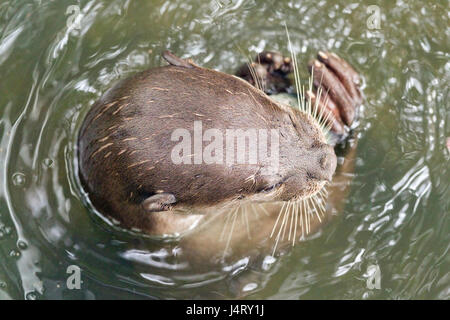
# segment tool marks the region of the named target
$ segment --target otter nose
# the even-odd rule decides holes
[[[316,164],[312,166],[310,174],[312,174],[316,179],[321,180],[325,180],[331,182],[332,177],[336,168],[337,160],[333,147],[326,144],[322,144],[317,147],[316,156]]]
[[[328,181],[331,182],[332,177],[335,170],[337,159],[336,161],[336,157],[334,153],[332,154],[328,153],[324,155],[323,155],[320,160],[320,165],[323,170],[323,179]]]
[[[337,162],[337,158],[335,154],[334,149],[333,147],[327,144],[326,143],[323,147],[323,154],[320,159],[320,165],[323,170],[324,174],[324,179],[331,182],[332,177],[336,168]]]

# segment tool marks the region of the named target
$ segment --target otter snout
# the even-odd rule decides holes
[[[326,144],[321,148],[323,149],[323,153],[320,158],[319,163],[319,164],[323,171],[322,179],[331,182],[332,177],[335,171],[337,163],[337,158],[335,154],[334,149],[333,147],[327,144]]]
[[[323,143],[314,148],[313,152],[315,155],[313,163],[309,166],[308,171],[308,175],[312,178],[321,181],[327,181],[331,182],[332,177],[335,171],[337,163],[337,159],[334,150],[332,146]]]
[[[285,177],[282,184],[283,187],[279,195],[279,200],[286,201],[307,197],[312,195],[319,191],[324,185],[324,181],[331,181],[336,168],[337,160],[333,147],[324,143],[316,141],[311,147],[302,150],[298,150],[293,162],[294,166],[290,171],[283,175]]]

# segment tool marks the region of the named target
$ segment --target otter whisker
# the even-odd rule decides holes
[[[255,83],[255,86],[260,90],[264,91],[261,82],[262,82],[257,73],[256,68],[253,63],[250,56],[247,57],[249,61],[247,64],[253,78]]]
[[[302,203],[303,205],[303,214],[304,220],[303,222],[305,226],[305,231],[304,235],[307,235],[308,233],[308,218],[307,214],[308,210],[307,205],[304,199]]]
[[[290,201],[288,201],[288,204],[286,210],[285,217],[283,223],[284,224],[283,233],[281,240],[284,240],[285,235],[288,223],[289,223],[290,211],[291,206],[292,208],[292,202]]]
[[[269,216],[270,215],[264,207],[263,205],[259,204],[259,206],[262,212],[267,216]]]
[[[320,192],[323,194],[324,198],[327,198],[328,196],[328,190],[326,188],[328,184],[329,186],[329,182],[327,182],[323,188],[322,188]]]
[[[248,239],[251,239],[250,229],[249,222],[247,215],[247,206],[245,206],[242,210],[242,215],[244,222],[245,223],[248,237]]]
[[[324,129],[326,129],[326,132],[329,132],[331,128],[331,123],[329,122],[328,121],[332,114],[331,110],[325,117],[323,120]],[[324,105],[327,105],[330,98],[329,97],[328,93],[327,92],[325,100]]]
[[[321,94],[321,86],[319,86],[319,89],[317,93],[317,98],[314,104],[313,110],[311,114],[313,115],[314,119],[319,119],[317,115],[318,105],[320,100]],[[309,90],[312,91],[312,87],[313,83],[312,82],[314,78],[314,69],[312,69],[311,74],[309,85],[310,85]],[[320,119],[319,122],[320,124]]]
[[[317,204],[317,205],[320,209],[319,214],[320,212],[322,216],[325,216],[325,212],[326,210],[325,208],[320,194],[317,194],[313,199]]]
[[[322,130],[324,133],[324,124],[328,121],[324,119],[323,115],[325,111],[326,108],[322,108],[319,115],[318,113],[317,115],[317,111],[319,107],[319,104],[322,99],[323,91],[322,86],[323,74],[322,74],[318,87],[316,95],[316,98],[314,112],[314,118],[317,119]],[[310,84],[310,88],[309,89],[311,93],[312,91],[312,81],[314,77],[314,67],[311,72]],[[328,113],[329,117],[330,113]]]
[[[325,126],[326,125],[331,113],[331,111],[330,111],[326,114],[325,115],[326,108],[322,108],[319,116],[321,127],[324,128]],[[318,91],[318,101],[320,101],[322,97],[323,93],[321,86]],[[326,106],[328,103],[328,96],[325,97],[324,105]]]
[[[229,247],[233,233],[235,224],[240,207],[239,205],[235,210],[232,215],[233,216],[233,220],[230,231],[228,239],[223,253],[222,259],[224,259]]]
[[[304,106],[303,97],[300,86],[300,80],[297,61],[296,54],[291,42],[289,33],[288,28],[286,22],[284,22],[287,37],[288,41],[289,50],[291,54],[291,58],[293,66],[294,72],[294,80],[296,89],[297,97],[298,108],[304,110]]]
[[[303,215],[304,209],[304,202],[303,200],[299,202],[300,210],[299,215],[300,213],[300,224],[302,232],[302,240],[304,237],[305,232],[304,223]]]
[[[266,84],[264,80],[263,82],[263,79],[258,77],[260,81],[260,86],[262,91],[265,92],[266,90]],[[260,56],[258,54],[258,63],[261,64]],[[256,68],[254,68],[256,77],[258,76],[256,70]]]
[[[263,84],[261,83],[263,82],[258,76],[256,70],[253,65],[253,62],[250,56],[245,54],[243,50],[239,47],[241,46],[236,45],[237,48],[240,52],[246,59],[247,61],[246,63],[252,77],[254,81],[254,86],[258,89],[264,92],[265,92],[265,89]]]
[[[227,214],[227,215],[224,226],[223,227],[219,240],[219,241],[223,241],[224,239],[225,232],[228,225],[229,221],[231,218],[231,214]]]
[[[320,208],[319,213],[322,217],[325,217],[325,212],[326,210],[322,202],[319,198],[317,198],[314,200],[318,202],[317,203],[319,207]]]
[[[296,226],[298,225],[300,225],[300,229],[301,228],[300,219],[301,205],[301,201],[297,201],[296,216]],[[295,229],[295,231],[294,238],[297,239],[296,234],[297,226]]]
[[[250,182],[251,180],[252,184],[252,188],[256,183],[256,174],[253,174],[251,175],[244,180],[245,183]]]
[[[297,225],[298,216],[299,206],[299,201],[296,201],[296,204],[294,208],[294,215],[295,219],[294,228],[294,232],[292,240],[292,246],[295,246],[296,235]]]
[[[270,237],[271,239],[273,235],[277,225],[278,225],[278,222],[282,214],[284,208],[286,204],[286,202],[283,202],[282,208],[281,208],[279,213],[278,214],[276,221],[273,227],[272,231],[270,235]]]
[[[284,225],[287,212],[287,204],[288,206],[290,202],[284,202],[283,205],[282,209],[280,212],[281,215],[281,212],[284,212],[283,216],[283,220],[278,232],[275,243],[272,255],[273,256],[275,255],[276,249],[278,245],[278,243],[280,239],[282,230]]]
[[[263,91],[264,91],[262,87],[260,79],[257,74],[255,67],[254,67],[252,62],[248,62],[247,65],[251,74],[252,77],[255,83],[255,87],[260,90]]]
[[[288,240],[289,242],[291,238],[291,236],[293,224],[294,219],[295,207],[296,202],[293,202],[292,206],[290,208],[290,215],[291,219],[289,231]]]
[[[325,128],[327,135],[328,135],[331,129],[332,123],[328,121],[331,116],[332,116],[332,112],[329,112],[324,122],[326,124]],[[330,100],[330,97],[327,91],[325,102],[325,105],[327,105],[329,100]]]
[[[283,219],[278,233],[277,238],[280,238],[285,226],[286,220],[287,215],[289,206],[290,205],[290,201],[288,201],[286,207],[284,209]]]
[[[313,89],[314,81],[314,69],[311,70],[311,75],[308,80],[308,89],[311,90]]]
[[[320,190],[319,194],[322,201],[324,205],[324,209],[325,207],[326,201],[328,194],[328,193],[326,189],[326,185]],[[326,210],[325,211],[326,213]]]
[[[317,217],[319,221],[320,223],[321,221],[321,220],[317,207],[317,203],[315,202],[313,197],[309,197],[308,200],[311,204],[313,208],[313,210]]]
[[[326,200],[327,196],[325,192],[321,192],[320,194],[321,200],[324,202],[322,203],[326,203]],[[326,191],[325,188],[325,187],[322,189]]]
[[[256,209],[255,208],[255,204],[250,204],[250,208],[255,218],[258,218],[259,216],[259,215]]]
[[[310,213],[311,209],[309,203],[306,198],[304,201],[304,205],[307,207],[305,211],[306,229],[306,234],[309,234],[310,230]]]
[[[325,108],[321,108],[320,112],[317,116],[317,112],[315,115],[317,120],[318,119],[319,120],[319,124],[323,131],[324,121],[324,116]],[[322,97],[322,89],[320,86],[317,92],[315,104],[315,110],[318,110],[319,106],[319,103]]]
[[[288,201],[285,208],[284,207],[283,219],[282,219],[280,227],[277,235],[277,239],[281,239],[281,236],[284,229],[285,224],[288,211],[289,203],[290,205],[289,201]]]

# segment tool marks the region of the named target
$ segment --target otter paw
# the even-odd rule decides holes
[[[291,85],[290,81],[287,76],[289,73],[293,71],[293,66],[291,58],[282,56],[280,53],[267,51],[259,53],[255,58],[254,62],[245,64],[237,71],[236,76],[240,77],[268,94],[274,94],[284,92],[286,92]]]
[[[345,125],[350,127],[355,118],[356,110],[362,103],[362,96],[359,87],[361,81],[357,72],[345,61],[333,53],[323,52],[319,51],[317,58],[309,63],[309,70],[313,77],[313,83],[315,92],[307,92],[308,96],[313,104],[317,103],[319,111],[329,124],[332,131],[340,136],[345,135]],[[317,102],[319,87],[321,90],[321,97]]]
[[[254,61],[265,66],[268,72],[272,74],[277,73],[285,76],[293,71],[293,65],[292,61],[290,57],[284,57],[281,53],[275,52],[266,51],[259,53],[256,57]]]

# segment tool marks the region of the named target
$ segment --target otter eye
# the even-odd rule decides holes
[[[263,189],[262,192],[271,192],[280,187],[282,183],[283,182],[278,182],[278,183],[271,185],[270,186]]]
[[[316,140],[314,140],[310,147],[312,149],[319,148],[322,144],[322,143]]]
[[[320,180],[317,176],[310,172],[307,172],[306,177],[307,180]]]

